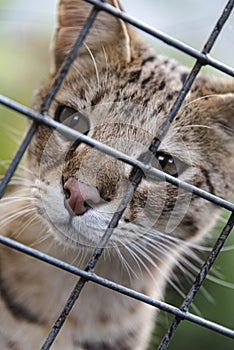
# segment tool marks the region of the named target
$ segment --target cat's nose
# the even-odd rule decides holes
[[[97,188],[93,186],[90,186],[72,177],[65,182],[63,187],[65,198],[65,205],[68,210],[73,214],[78,215],[82,215],[88,210],[98,204],[101,200],[99,192]]]

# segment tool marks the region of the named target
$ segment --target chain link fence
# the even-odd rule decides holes
[[[123,20],[144,32],[150,34],[153,38],[161,40],[165,45],[169,45],[196,59],[196,62],[191,70],[177,99],[169,112],[166,120],[156,137],[150,147],[151,152],[155,154],[160,144],[160,140],[166,135],[185,98],[202,67],[210,66],[234,78],[234,69],[211,56],[210,52],[221,32],[223,27],[229,18],[234,6],[234,0],[228,1],[203,48],[199,51],[152,27],[100,0],[86,0],[93,8],[70,53],[60,70],[41,108],[41,113],[37,113],[30,109],[0,94],[0,104],[17,112],[22,116],[32,119],[33,123],[16,153],[4,176],[0,185],[0,196],[2,197],[26,150],[36,132],[39,125],[43,124],[59,132],[68,139],[73,141],[78,139],[82,142],[100,151],[132,166],[131,186],[113,216],[104,235],[96,248],[90,261],[84,270],[61,261],[6,237],[0,235],[0,243],[41,260],[79,277],[76,285],[50,332],[41,349],[46,350],[51,348],[60,330],[73,307],[86,283],[90,281],[151,305],[173,315],[174,319],[157,349],[167,349],[178,326],[181,322],[186,320],[218,333],[225,337],[234,338],[234,330],[198,316],[189,311],[190,306],[219,254],[234,225],[234,205],[229,202],[162,172],[138,160],[133,159],[125,154],[80,133],[47,117],[47,113],[69,70],[94,22],[99,11],[104,11]],[[167,303],[159,301],[103,278],[95,274],[95,267],[135,191],[142,180],[143,174],[153,180],[162,179],[174,185],[184,189],[224,208],[229,212],[229,217],[210,254],[200,270],[193,285],[179,308]]]

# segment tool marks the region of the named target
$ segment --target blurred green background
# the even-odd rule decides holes
[[[36,87],[47,77],[49,69],[48,65],[49,55],[48,49],[55,22],[56,0],[42,0],[35,2],[28,0],[0,0],[0,93],[26,105],[30,105],[32,94]],[[137,2],[133,0],[123,0],[122,3],[127,11],[140,19],[185,42],[198,49],[202,46],[226,1],[220,0],[209,1],[195,0],[182,1],[176,0],[146,0],[142,2]],[[200,292],[193,303],[204,317],[234,329],[234,231],[226,245],[226,249],[220,256],[215,266],[225,284],[207,281],[204,286],[210,297],[205,296]],[[173,350],[197,349],[204,350],[210,348],[214,350],[234,350],[234,341],[213,332],[184,321],[180,326],[169,348]],[[25,119],[20,115],[0,106],[0,173],[4,173],[4,165],[14,154],[27,126]],[[212,52],[214,56],[228,64],[233,65],[234,40],[234,14],[230,20]],[[167,54],[176,58],[189,66],[193,65],[193,59],[151,38],[146,37],[159,53]],[[154,338],[154,343],[150,349],[156,349],[156,344],[165,332],[173,317],[161,312],[158,324],[159,336]],[[173,289],[168,289],[166,300],[178,306],[181,304],[182,300]],[[182,288],[185,293],[189,287],[185,285]],[[220,74],[209,68],[213,74]]]

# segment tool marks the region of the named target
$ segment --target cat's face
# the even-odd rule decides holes
[[[163,57],[154,57],[138,36],[123,23],[106,14],[99,14],[97,21],[50,109],[49,116],[136,159],[142,159],[166,117],[182,86],[187,70],[176,63]],[[131,167],[78,141],[71,143],[55,131],[51,132],[41,125],[29,150],[29,159],[37,177],[33,193],[38,210],[47,221],[55,237],[74,246],[96,246],[130,185],[129,177],[131,172]],[[234,166],[232,153],[234,149],[233,135],[234,113],[234,82],[230,80],[200,77],[161,144],[157,154],[151,165],[173,176],[220,196],[227,197],[233,188],[234,174]],[[204,230],[202,219],[206,221],[207,226],[213,222],[212,214],[214,206],[181,189],[163,181],[155,181],[143,178],[110,241],[109,246],[119,247],[126,246],[131,242],[141,241],[150,246],[161,243],[165,236],[186,240],[195,237]],[[87,16],[89,5],[80,1],[61,1],[59,15],[59,27],[55,38],[54,53],[54,71],[56,72],[68,52]],[[41,102],[53,80],[53,76],[50,81],[40,90],[35,99],[35,108],[39,111]]]

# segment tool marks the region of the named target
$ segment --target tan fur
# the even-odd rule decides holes
[[[105,228],[126,192],[131,167],[82,144],[75,148],[57,132],[40,126],[27,154],[27,165],[29,169],[23,176],[22,186],[10,193],[1,203],[1,232],[51,255],[80,267],[85,267]],[[91,126],[88,135],[137,159],[146,152],[153,138],[157,133],[180,90],[188,70],[173,60],[153,54],[134,31],[121,21],[100,11],[97,20],[49,111],[49,117],[54,118],[58,106],[63,104],[88,116]],[[220,210],[216,206],[169,184],[143,179],[97,265],[95,273],[155,298],[162,299],[167,282],[171,280],[173,268],[182,256],[193,254],[191,249],[196,242],[201,242],[214,224]],[[160,147],[160,152],[172,155],[178,163],[187,165],[178,178],[229,200],[234,189],[233,135],[234,131],[234,79],[216,78],[201,74],[193,87]],[[1,349],[33,350],[40,347],[75,283],[75,277],[10,249],[1,247],[1,258],[0,345]],[[87,284],[54,345],[55,350],[99,350],[145,350],[153,327],[156,309],[91,283]],[[38,112],[44,97],[52,84],[54,77],[69,51],[86,19],[91,7],[82,1],[61,0],[59,6],[59,21],[55,37],[51,78],[36,93],[33,106]],[[66,182],[70,176],[99,189],[104,204],[72,219],[64,204],[62,181]],[[116,0],[110,4],[120,8]],[[158,167],[157,158],[151,165]]]

